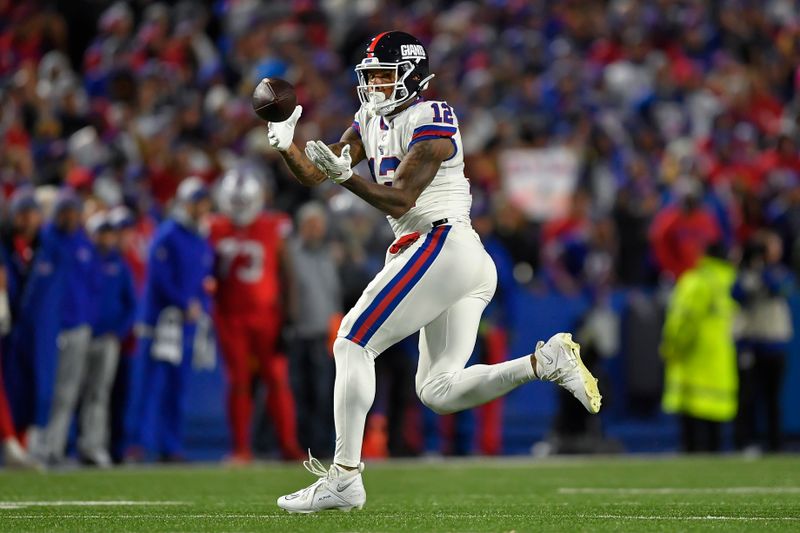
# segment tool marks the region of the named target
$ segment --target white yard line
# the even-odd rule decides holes
[[[800,494],[800,487],[743,487],[689,488],[621,488],[599,487],[562,487],[558,489],[558,493],[563,494],[607,494],[630,495],[643,495],[652,494],[656,495],[671,494]]]
[[[800,517],[758,517],[724,516],[713,515],[701,516],[680,516],[622,515],[607,514],[599,515],[583,514],[585,515],[578,515],[579,518],[592,519],[634,520],[663,521],[760,521],[800,521]]]
[[[150,519],[154,520],[213,519],[229,518],[248,519],[279,520],[292,519],[292,515],[283,513],[279,514],[231,513],[155,514],[87,514],[82,513],[57,515],[59,519],[75,519],[79,520],[92,519]],[[581,514],[576,518],[589,519],[617,520],[664,521],[728,521],[749,522],[786,521],[800,522],[800,517],[753,517],[712,515],[700,516],[620,515],[616,514]],[[44,515],[36,514],[15,514],[3,515],[3,519],[41,519]],[[509,515],[491,515],[496,518],[517,519],[529,519],[530,515],[516,514]],[[454,513],[440,513],[444,516],[459,518],[474,516],[479,516],[474,514]],[[401,518],[407,516],[400,514],[391,513],[385,514],[379,513],[379,517],[386,518],[396,517]],[[309,518],[315,518],[315,515],[308,515]]]
[[[166,514],[162,513],[144,514],[82,514],[69,514],[55,515],[59,519],[75,519],[79,520],[90,519],[151,519],[155,520],[186,519],[217,519],[221,518],[276,519],[287,518],[292,516],[287,513],[283,515],[277,515],[245,513],[240,514],[236,513],[222,513],[216,514],[212,513],[190,514]],[[30,514],[14,514],[3,515],[3,520],[20,519],[41,519],[45,517],[49,517],[54,515]]]
[[[86,501],[80,500],[54,500],[50,501],[0,501],[0,510],[19,509],[30,507],[47,507],[70,506],[87,507],[110,506],[159,506],[182,505],[192,503],[183,501],[149,501],[127,500],[90,500]]]

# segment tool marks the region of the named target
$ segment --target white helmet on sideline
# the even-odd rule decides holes
[[[226,172],[221,181],[218,192],[218,201],[220,210],[238,226],[245,226],[253,222],[263,209],[265,200],[265,187],[259,175],[252,169],[245,167],[231,169]]]

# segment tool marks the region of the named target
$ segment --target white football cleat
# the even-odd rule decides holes
[[[572,340],[571,333],[559,333],[552,336],[546,343],[539,341],[535,349],[536,363],[536,373],[539,379],[555,382],[573,394],[591,414],[599,413],[602,398],[599,392],[596,379],[585,366],[581,360],[579,344]]]
[[[288,495],[278,498],[277,503],[279,507],[291,513],[309,513],[332,509],[347,511],[354,509],[361,510],[366,500],[366,494],[361,475],[365,466],[361,462],[356,470],[350,471],[342,469],[334,464],[326,471],[320,461],[313,457],[309,450],[309,460],[303,462],[304,467],[311,473],[320,478],[310,486]]]
[[[2,444],[3,463],[8,468],[31,470],[43,470],[43,464],[40,463],[29,454],[25,450],[16,439],[12,437],[5,440]]]

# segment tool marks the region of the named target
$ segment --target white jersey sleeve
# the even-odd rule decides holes
[[[392,187],[395,171],[406,156],[420,142],[440,138],[449,139],[453,146],[453,154],[442,163],[433,180],[421,194],[410,211],[398,219],[387,217],[394,232],[398,236],[417,231],[424,233],[430,230],[432,223],[444,219],[453,224],[458,223],[468,224],[471,199],[469,183],[464,174],[463,150],[456,114],[446,102],[421,100],[389,119],[380,116],[370,117],[360,109],[356,114],[352,127],[361,135],[372,178],[378,183]]]

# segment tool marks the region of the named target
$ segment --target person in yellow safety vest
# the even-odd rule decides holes
[[[662,403],[664,412],[681,414],[681,441],[686,452],[711,452],[721,450],[721,423],[733,420],[737,411],[738,379],[733,327],[737,307],[731,293],[736,276],[735,266],[725,258],[724,246],[716,244],[709,247],[696,266],[687,271],[679,278],[668,305],[660,350],[665,363],[665,385]]]

